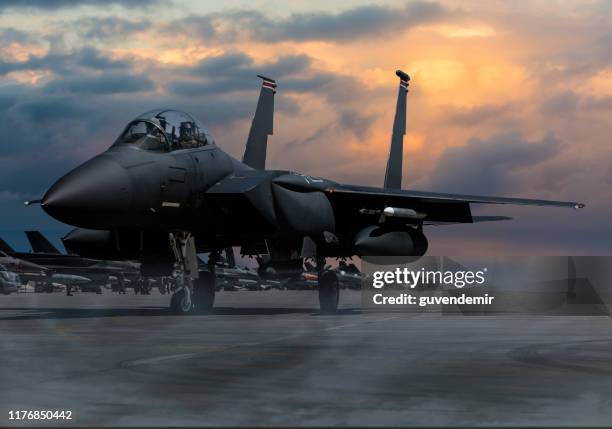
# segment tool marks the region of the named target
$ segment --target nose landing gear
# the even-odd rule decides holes
[[[182,314],[186,314],[190,313],[193,307],[193,303],[191,297],[191,287],[184,285],[174,292],[171,298],[170,306],[172,313],[179,315]]]
[[[211,311],[214,305],[215,293],[215,263],[217,256],[217,252],[211,252],[209,260],[209,271],[205,271],[199,272],[198,263],[194,238],[192,234],[188,232],[170,233],[170,244],[174,253],[178,268],[178,272],[177,283],[178,287],[172,296],[170,306],[171,311],[175,314],[185,314],[197,312],[205,313]]]

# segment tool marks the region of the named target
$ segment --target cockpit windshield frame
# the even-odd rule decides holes
[[[161,127],[153,121],[144,119],[135,119],[129,123],[117,139],[113,145],[131,145],[147,151],[158,152],[168,152],[170,147],[166,135]]]
[[[203,126],[189,114],[181,111],[170,109],[159,109],[146,112],[131,121],[117,139],[113,145],[131,145],[145,150],[157,152],[166,152],[203,147],[214,144],[214,140]]]

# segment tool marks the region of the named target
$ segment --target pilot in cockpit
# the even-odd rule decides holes
[[[131,123],[123,134],[119,137],[118,142],[126,144],[133,144],[145,150],[160,151],[168,150],[166,148],[167,143],[165,136],[158,126],[153,123],[146,121],[138,121],[138,120]],[[150,120],[153,122],[159,122],[156,120]]]
[[[183,112],[168,110],[147,112],[133,120],[115,142],[115,146],[126,144],[146,150],[160,152],[164,152],[202,147],[209,144],[209,138],[205,130],[191,117]]]
[[[180,123],[180,127],[179,136],[180,146],[183,148],[194,148],[199,146],[199,143],[196,137],[195,126],[192,122],[185,121]]]

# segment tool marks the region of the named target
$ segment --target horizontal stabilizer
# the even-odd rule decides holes
[[[276,90],[277,84],[275,80],[261,75],[257,76],[262,79],[262,84],[258,102],[249,133],[243,158],[243,162],[253,168],[259,170],[264,170],[266,161],[268,135],[273,135],[274,97]]]

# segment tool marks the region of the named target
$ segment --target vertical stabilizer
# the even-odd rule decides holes
[[[33,252],[38,253],[61,254],[61,253],[53,244],[49,242],[47,238],[43,236],[41,232],[37,231],[24,231],[30,244]]]
[[[14,253],[14,249],[7,243],[1,238],[0,239],[0,250],[7,254],[11,254]]]
[[[255,113],[249,133],[243,158],[243,162],[253,168],[259,170],[264,170],[266,161],[267,143],[268,136],[273,134],[274,97],[277,85],[275,80],[259,75],[257,76],[262,79],[262,85]]]
[[[402,175],[403,140],[406,130],[406,111],[407,95],[410,77],[401,70],[397,70],[396,75],[400,78],[395,115],[393,125],[391,141],[384,182],[384,188],[393,189],[401,189]]]

